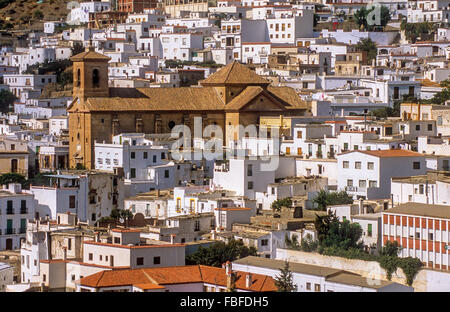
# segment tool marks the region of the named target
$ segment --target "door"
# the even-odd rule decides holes
[[[7,226],[6,233],[7,235],[11,234],[15,234],[13,232],[13,221],[12,219],[8,219],[7,222]]]
[[[13,245],[12,240],[13,239],[10,238],[6,239],[6,250],[11,250],[13,249]]]
[[[11,162],[11,171],[12,173],[16,173],[18,168],[18,160],[16,159],[12,159]]]

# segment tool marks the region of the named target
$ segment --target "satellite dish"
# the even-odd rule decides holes
[[[119,219],[120,223],[124,223],[125,220],[122,218]]]

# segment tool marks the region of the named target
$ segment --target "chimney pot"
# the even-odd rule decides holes
[[[252,284],[252,277],[251,273],[248,273],[246,277],[246,288],[250,288]]]

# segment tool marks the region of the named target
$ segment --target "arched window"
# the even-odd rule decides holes
[[[76,86],[79,87],[80,87],[81,76],[81,72],[80,68],[77,69],[77,73]]]
[[[93,83],[93,87],[95,88],[99,88],[100,86],[100,78],[99,71],[98,69],[94,69],[93,72],[92,79]]]

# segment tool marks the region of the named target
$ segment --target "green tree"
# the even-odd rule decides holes
[[[397,241],[391,242],[392,241],[387,241],[385,245],[380,252],[381,255],[386,256],[398,256],[399,251],[400,253],[401,248],[398,243]]]
[[[17,173],[7,173],[0,175],[0,185],[7,185],[10,183],[20,183],[24,188],[28,187],[28,182],[25,176],[21,175]]]
[[[318,206],[317,210],[324,211],[326,210],[327,206],[332,205],[346,204],[350,204],[353,203],[353,199],[349,196],[347,192],[343,191],[337,192],[331,192],[324,190],[320,190],[317,195],[313,200],[313,202],[317,204]]]
[[[385,27],[389,22],[391,20],[391,16],[389,8],[385,6],[379,7],[373,6],[368,8],[364,7],[358,10],[354,13],[353,17],[356,23],[357,23],[361,30],[373,31],[377,29],[381,29]],[[378,10],[375,13],[374,10]],[[379,23],[377,22],[379,17]]]
[[[356,44],[356,48],[359,50],[368,52],[367,53],[367,62],[371,64],[372,60],[376,59],[377,53],[377,47],[376,43],[369,38],[363,38]]]
[[[231,261],[249,256],[257,256],[257,251],[255,247],[250,247],[245,246],[242,240],[236,240],[232,239],[228,244],[221,242],[216,242],[207,248],[200,246],[196,252],[190,255],[186,256],[186,264],[199,264],[217,267],[221,267],[224,262]]]
[[[429,100],[430,103],[437,104],[445,104],[446,101],[450,100],[450,79],[443,80],[440,84],[443,89],[439,92],[434,95],[432,99]]]
[[[121,216],[121,211],[119,209],[115,208],[111,210],[111,212],[110,217],[116,220],[118,220]]]
[[[289,262],[285,261],[284,267],[280,269],[280,274],[275,277],[275,284],[278,290],[278,292],[296,292],[298,287],[294,284],[293,279],[293,275],[289,268]]]
[[[2,89],[4,90],[0,90],[0,112],[5,113],[11,111],[11,107],[13,106],[15,100],[17,99],[15,95],[8,90]]]
[[[336,217],[335,213],[330,212],[326,215],[317,215],[316,213],[316,218],[314,222],[315,228],[317,232],[319,242],[323,241],[327,237],[330,227],[333,222],[337,222],[340,220]]]
[[[42,20],[44,17],[44,13],[43,15],[42,11],[38,10],[35,10],[33,13],[33,18],[40,20]]]
[[[330,225],[329,230],[326,236],[321,242],[322,247],[329,247],[333,246],[342,249],[347,249],[351,248],[360,249],[362,248],[362,242],[358,242],[361,238],[362,234],[362,229],[359,224],[355,223],[351,223],[347,220],[341,222],[334,220]]]
[[[292,205],[292,199],[290,198],[283,198],[285,199],[280,199],[276,200],[272,203],[271,207],[275,212],[279,212],[281,211],[281,207],[291,207]]]

